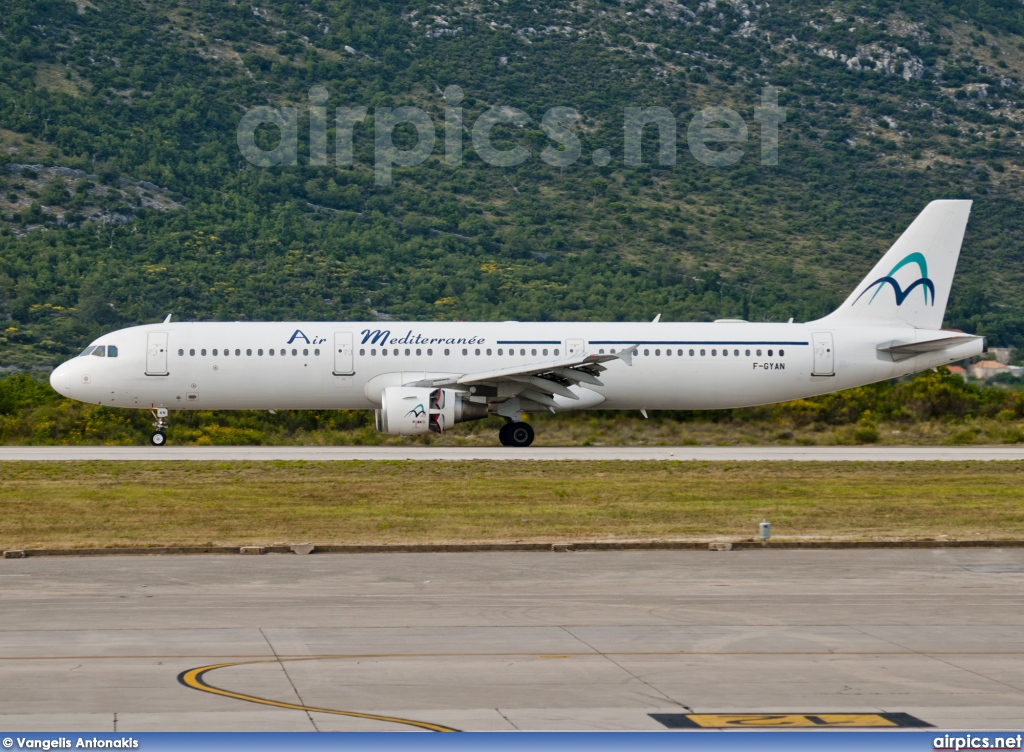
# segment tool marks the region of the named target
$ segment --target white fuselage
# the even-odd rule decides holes
[[[483,372],[547,361],[578,352],[601,353],[637,346],[631,365],[613,360],[601,376],[602,385],[579,390],[582,400],[558,400],[564,409],[709,409],[751,406],[822,394],[912,373],[979,354],[983,347],[980,340],[899,360],[877,348],[892,341],[914,341],[920,330],[904,326],[824,326],[820,324],[696,323],[398,323],[297,322],[293,323],[166,323],[122,329],[102,336],[92,344],[117,347],[117,357],[80,356],[56,368],[50,381],[61,394],[86,402],[120,407],[186,409],[372,409],[380,407],[381,389],[427,378]]]

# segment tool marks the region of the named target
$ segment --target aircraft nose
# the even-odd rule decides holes
[[[52,371],[49,379],[52,388],[63,396],[68,396],[71,366],[69,362],[65,362]]]

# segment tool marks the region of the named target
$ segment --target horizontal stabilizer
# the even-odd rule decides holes
[[[895,340],[881,344],[877,347],[877,351],[887,353],[893,356],[894,360],[902,360],[919,354],[940,351],[970,342],[984,339],[983,337],[957,332],[947,332],[939,331],[933,336],[921,335],[927,338],[912,342]],[[984,345],[982,351],[988,349]]]

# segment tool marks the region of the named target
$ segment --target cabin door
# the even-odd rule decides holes
[[[813,348],[814,352],[813,357],[813,368],[812,375],[819,376],[831,376],[835,375],[834,364],[834,358],[833,337],[831,332],[817,332],[812,334]]]
[[[167,351],[168,345],[168,332],[151,332],[147,334],[146,375],[157,376],[168,376],[168,355]]]
[[[353,362],[353,336],[352,332],[335,332],[334,337],[334,375],[350,375],[354,373]]]

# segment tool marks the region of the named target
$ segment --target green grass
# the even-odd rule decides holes
[[[0,548],[278,544],[310,541],[320,544],[544,541],[596,539],[752,537],[761,518],[771,519],[775,538],[850,539],[907,538],[1010,539],[1024,536],[1020,463],[889,463],[403,462],[132,463],[93,462],[85,463],[7,463],[0,466]]]

